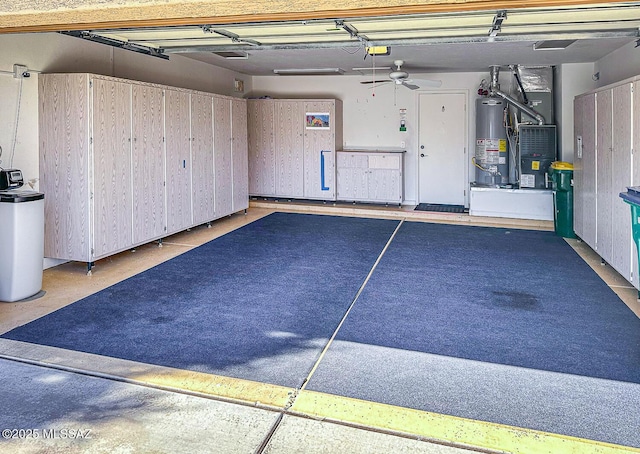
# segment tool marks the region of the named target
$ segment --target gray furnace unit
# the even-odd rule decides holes
[[[520,167],[519,171],[520,177],[520,188],[527,188],[544,189],[547,187],[546,180],[547,171],[551,163],[556,161],[556,125],[520,125],[519,134],[519,143]]]

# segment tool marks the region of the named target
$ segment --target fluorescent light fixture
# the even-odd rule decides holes
[[[568,39],[566,40],[551,40],[539,41],[533,44],[533,50],[561,50],[566,49],[570,45],[577,41],[575,39]]]
[[[273,72],[278,75],[340,75],[344,74],[344,70],[340,68],[304,68],[300,69],[274,69]]]

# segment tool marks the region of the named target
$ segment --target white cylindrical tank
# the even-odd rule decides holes
[[[2,252],[0,260],[0,301],[7,302],[13,302],[30,297],[40,292],[42,286],[44,243],[44,194],[31,191],[19,191],[9,190],[0,192],[0,248]]]
[[[476,147],[475,151],[476,185],[499,186],[509,183],[509,174],[508,143],[506,129],[504,123],[504,111],[507,103],[502,99],[490,97],[476,99]]]

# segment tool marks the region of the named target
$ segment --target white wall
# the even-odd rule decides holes
[[[635,41],[618,49],[595,62],[594,69],[594,74],[599,72],[599,78],[596,88],[611,84],[640,74],[640,47],[636,48]]]
[[[577,63],[575,64],[564,64],[556,67],[554,83],[555,97],[555,119],[558,129],[558,159],[564,161],[573,162],[575,144],[574,143],[574,126],[573,103],[574,97],[578,95],[596,88],[596,83],[593,79],[594,67],[594,63]]]
[[[410,90],[404,87],[396,87],[392,84],[383,84],[371,89],[371,85],[364,85],[359,82],[369,80],[371,76],[254,76],[253,80],[253,88],[248,97],[270,96],[274,98],[336,98],[343,101],[344,117],[343,129],[344,135],[344,148],[368,147],[395,148],[400,147],[403,140],[406,145],[407,153],[405,157],[405,204],[413,204],[417,202],[418,154],[418,93],[430,90]],[[442,87],[431,91],[446,90],[467,90],[469,94],[467,103],[468,123],[470,129],[468,150],[470,157],[475,149],[475,100],[478,87],[482,79],[489,79],[488,72],[478,72],[411,74],[412,79],[442,79]],[[399,132],[400,109],[406,109],[406,132]],[[474,171],[469,161],[469,179],[474,180]]]
[[[38,111],[38,72],[89,72],[228,95],[237,95],[233,90],[235,78],[242,79],[247,90],[251,90],[251,77],[177,55],[170,55],[170,61],[95,43],[56,33],[32,34],[0,35],[0,146],[3,150],[0,165],[5,168],[12,167],[22,170],[25,181],[32,181],[34,189],[38,191],[39,166]],[[30,78],[16,79],[12,76],[14,64],[26,65],[32,72]],[[16,133],[16,124],[18,105],[20,109]],[[11,160],[12,149],[16,153]]]

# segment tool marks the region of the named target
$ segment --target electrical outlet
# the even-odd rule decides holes
[[[18,64],[14,64],[13,67],[13,77],[16,78],[28,77],[28,75],[29,75],[27,66],[22,65]]]
[[[406,146],[406,145],[405,141],[401,141],[400,143],[400,147],[403,148],[407,147]]]

